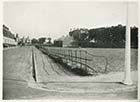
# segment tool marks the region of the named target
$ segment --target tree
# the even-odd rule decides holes
[[[45,44],[43,43],[47,40],[45,39],[47,38],[43,37],[38,39],[40,45],[41,44]]]
[[[48,41],[48,43],[52,44],[51,43],[51,38],[49,36]]]
[[[138,28],[134,26],[135,27],[131,27],[131,46],[134,48],[138,48]]]
[[[77,30],[70,31],[69,35],[73,37],[74,41],[74,42],[71,43],[74,45],[76,45],[82,47],[99,47],[116,48],[120,48],[125,47],[125,31],[126,27],[121,25],[120,23],[119,25],[115,26],[107,27],[103,27],[99,28],[89,29],[87,33],[83,33],[83,32],[81,34],[81,29],[77,29]],[[131,47],[137,48],[138,46],[138,28],[134,26],[135,27],[131,27]],[[85,30],[84,30],[83,31],[87,31]],[[92,42],[93,41],[95,42]]]
[[[89,32],[89,37],[90,39],[94,39],[95,40],[95,44],[93,45],[100,47],[124,47],[125,41],[124,43],[125,39],[125,26],[119,25],[115,26],[107,27],[98,28],[94,29],[90,29]]]
[[[34,38],[31,40],[32,45],[33,44],[38,44],[38,40]]]

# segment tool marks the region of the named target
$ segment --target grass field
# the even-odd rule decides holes
[[[108,63],[107,66],[107,70],[105,71],[109,72],[116,71],[114,72],[119,71],[124,71],[125,67],[124,62],[125,64],[125,49],[123,48],[55,48],[56,50],[58,49],[62,49],[62,54],[63,52],[63,50],[69,50],[67,49],[78,50],[85,50],[89,53],[96,56],[102,56],[106,57]],[[131,49],[131,70],[137,70],[137,56],[138,50],[136,49]],[[104,62],[106,60],[103,60],[103,57],[93,57],[94,61],[93,59],[94,63],[93,64],[94,67],[94,64],[99,64],[97,65],[101,66],[104,64],[105,66]],[[103,66],[100,70],[100,67],[99,70],[96,66],[95,70],[96,68],[96,71],[104,70],[105,67]],[[85,56],[83,52],[82,57],[84,57]],[[88,55],[88,58],[90,58],[90,55]]]
[[[88,52],[94,55],[105,56],[108,60],[108,64],[107,71],[123,71],[124,69],[125,53],[125,49],[123,48],[86,48]],[[131,49],[131,70],[137,70],[137,57],[138,53],[137,55],[138,50],[136,49]]]

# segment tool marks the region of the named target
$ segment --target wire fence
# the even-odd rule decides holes
[[[107,58],[104,56],[99,56],[91,54],[85,49],[75,48],[69,48],[47,47],[41,46],[43,47],[40,47],[41,50],[48,55],[60,61],[60,60],[64,63],[71,67],[72,69],[74,68],[78,68],[82,69],[86,71],[93,72],[93,73],[106,72],[107,68],[108,62]]]

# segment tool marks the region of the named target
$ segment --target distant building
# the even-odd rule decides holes
[[[87,35],[88,33],[88,29],[82,28],[78,29],[70,29],[69,35],[74,39],[71,43],[72,45],[72,47],[81,47],[82,45],[81,44],[84,40],[84,39],[88,39],[84,37],[83,39],[82,34],[83,35]]]
[[[25,39],[25,43],[26,45],[31,44],[31,40],[30,40],[29,36]]]
[[[51,41],[52,40],[49,36],[48,38],[46,38],[44,43],[42,43],[46,46],[52,46],[53,45]]]
[[[19,42],[20,40],[19,35],[17,33],[15,38],[16,42]]]
[[[62,41],[62,47],[71,47],[73,45],[71,44],[73,41],[73,37],[72,37],[68,35],[64,36],[62,36],[62,37],[58,39],[58,41]]]
[[[15,35],[11,33],[11,32],[7,26],[3,25],[3,47],[5,47],[16,46],[17,44],[16,38]]]
[[[74,30],[71,29],[69,33],[71,37],[73,34],[79,33],[77,34],[82,34],[83,33],[88,34],[88,29],[84,28],[79,28],[81,29],[72,29]]]
[[[27,37],[23,37],[20,39],[19,40],[18,44],[23,46],[26,45],[30,45],[31,44],[31,40],[30,40],[29,36]]]
[[[54,40],[54,47],[63,47],[63,41],[61,40]]]

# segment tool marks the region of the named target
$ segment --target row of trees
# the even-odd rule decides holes
[[[33,38],[31,41],[32,44],[45,44],[49,45],[52,44],[50,36],[49,38],[43,37],[42,37],[38,39]],[[48,42],[45,41],[48,40]]]
[[[74,30],[69,33],[69,35],[73,37],[73,42],[71,43],[73,46],[82,47],[99,47],[116,48],[121,48],[125,46],[125,31],[126,27],[121,25],[116,25],[118,26],[105,27],[93,29],[89,29],[87,33],[87,29],[81,29]],[[137,48],[138,44],[138,28],[134,26],[135,27],[131,27],[131,46],[135,48]],[[82,30],[82,32],[80,31]],[[84,31],[86,32],[83,32]]]

